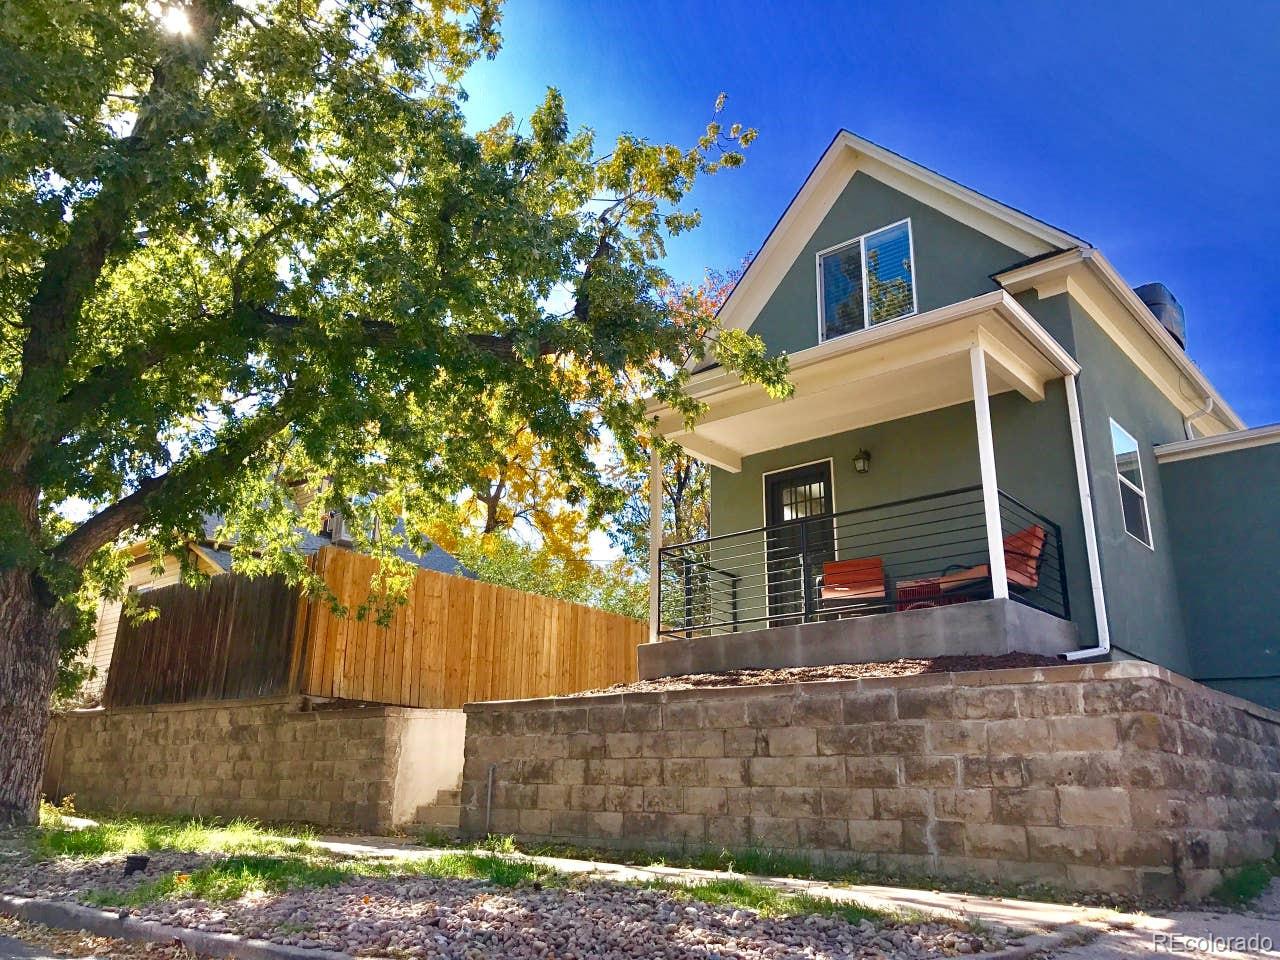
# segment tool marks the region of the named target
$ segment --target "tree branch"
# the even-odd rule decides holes
[[[221,24],[221,13],[210,11],[204,3],[193,3],[188,10],[196,40],[178,47],[153,67],[151,85],[140,103],[133,129],[118,143],[119,162],[107,168],[98,191],[72,219],[66,242],[45,254],[37,285],[25,312],[26,336],[23,345],[20,379],[9,407],[8,425],[0,439],[0,466],[15,474],[24,470],[49,427],[44,415],[48,400],[41,395],[49,382],[57,382],[68,363],[68,352],[82,307],[96,285],[111,251],[124,240],[148,183],[145,159],[172,134],[173,118],[182,114]]]
[[[142,479],[134,491],[97,513],[65,537],[53,552],[54,559],[80,571],[98,549],[118,538],[121,534],[145,521],[152,504],[162,498],[180,498],[192,495],[202,484],[222,477],[238,468],[292,421],[303,403],[315,401],[310,389],[295,381],[272,407],[261,411],[226,432],[234,434],[205,452],[188,458],[166,474]]]
[[[172,133],[171,115],[181,113],[211,49],[212,41],[221,24],[221,14],[210,11],[204,3],[192,3],[189,13],[197,42],[185,44],[153,67],[152,83],[140,104],[132,131],[120,143],[118,151],[121,160],[79,217],[73,218],[67,241],[45,257],[43,269],[28,311],[29,334],[24,347],[24,371],[65,363],[65,347],[73,322],[98,279],[110,249],[120,241],[128,229],[134,207],[147,187],[143,160]],[[180,68],[182,60],[188,60],[186,72]]]

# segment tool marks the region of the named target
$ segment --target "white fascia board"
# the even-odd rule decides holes
[[[926,330],[987,312],[994,312],[1014,329],[1065,376],[1078,374],[1080,367],[1065,349],[1006,290],[998,290],[907,318],[884,323],[830,340],[788,356],[792,372],[847,354],[889,342]],[[708,402],[720,393],[740,387],[743,382],[736,374],[723,368],[715,368],[690,377],[687,393],[696,400]],[[647,416],[661,418],[673,414],[671,408],[651,398],[646,407]]]
[[[1174,442],[1156,446],[1154,450],[1156,459],[1160,463],[1173,462],[1280,443],[1280,424],[1272,424],[1249,429],[1236,431],[1215,436]]]
[[[1078,264],[1086,266],[1178,369],[1205,398],[1213,400],[1213,414],[1235,430],[1245,429],[1244,422],[1225,400],[1200,369],[1098,249],[1092,247],[1069,251],[997,274],[994,278],[1003,288],[1016,292],[1038,285],[1042,278],[1062,275]],[[1062,290],[1051,284],[1044,294],[1048,296],[1066,289],[1064,280]]]
[[[1238,430],[1245,429],[1245,423],[1223,398],[1200,369],[1118,272],[1098,250],[1090,248],[1084,252],[1085,262],[1089,264],[1161,348],[1204,395],[1214,401],[1214,413],[1222,415],[1231,426]]]
[[[798,253],[798,249],[786,260],[786,253],[797,245],[788,242],[796,232],[803,233],[800,249],[824,218],[855,172],[853,160],[838,135],[825,151],[768,235],[749,265],[717,312],[717,317],[727,329],[744,329],[754,320]],[[781,257],[785,263],[774,264]]]
[[[971,189],[906,158],[846,130],[840,133],[839,141],[860,153],[888,166],[1015,228],[1040,241],[1050,249],[1057,249],[1088,246],[1086,241]]]
[[[1087,246],[1085,241],[970,189],[874,143],[842,129],[826,149],[717,313],[725,328],[742,329],[749,326],[855,173],[865,167],[867,174],[912,197],[1032,257],[1057,249]]]

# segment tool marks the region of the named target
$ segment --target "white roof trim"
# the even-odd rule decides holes
[[[970,189],[863,138],[842,130],[823,154],[719,311],[720,322],[729,329],[744,329],[750,325],[854,175],[860,171],[986,234],[1031,258],[1062,249],[1088,245],[1085,241]]]
[[[1046,384],[1080,371],[1074,360],[1007,292],[999,290],[955,304],[852,333],[797,352],[790,357],[795,394],[788,400],[774,399],[730,370],[714,369],[695,375],[687,386],[688,395],[704,402],[706,409],[692,426],[681,413],[651,398],[646,409],[656,433],[675,441],[693,456],[731,472],[740,471],[743,457],[789,445],[947,407],[972,400],[971,357],[975,346],[986,354],[992,374],[987,386],[992,394],[1014,391],[1032,402],[1044,401]]]
[[[836,142],[874,159],[889,167],[918,180],[948,196],[965,203],[1023,232],[1051,249],[1058,249],[1088,245],[1086,241],[949,179],[927,168],[844,129],[838,136]]]
[[[1280,443],[1280,423],[1241,430],[1215,436],[1174,442],[1156,446],[1155,455],[1158,462],[1163,463],[1173,462]]]
[[[1087,266],[1188,380],[1207,398],[1213,398],[1213,414],[1229,426],[1242,431],[1246,424],[1220,394],[1200,369],[1099,250],[1089,247],[1069,251],[997,274],[994,279],[1004,287],[1018,291],[1033,285],[1038,277],[1082,263]]]
[[[794,371],[852,352],[899,339],[920,331],[993,310],[1009,323],[1064,376],[1078,374],[1081,368],[1065,349],[1005,290],[997,290],[982,295],[899,320],[887,322],[831,339],[789,355],[789,367]],[[687,386],[687,392],[692,398],[705,401],[719,393],[741,386],[743,382],[737,374],[723,367],[715,367],[692,375]],[[649,398],[645,411],[649,416],[668,414],[673,409],[655,398]]]

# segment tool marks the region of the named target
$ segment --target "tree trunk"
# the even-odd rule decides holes
[[[59,658],[59,637],[65,626],[65,612],[42,601],[33,571],[19,567],[0,569],[0,825],[36,822],[46,746],[50,698],[56,682]]]

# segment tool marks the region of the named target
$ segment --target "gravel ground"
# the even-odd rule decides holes
[[[902,659],[886,662],[772,669],[742,670],[676,676],[616,685],[572,695],[577,696],[599,695],[605,693],[654,692],[707,687],[792,683],[808,681],[906,676],[925,673],[954,672],[1063,665],[1061,660],[1041,655],[1015,652],[996,656],[946,656],[918,659]]]
[[[355,878],[331,887],[302,889],[214,904],[196,900],[163,901],[131,911],[137,917],[203,930],[240,934],[303,947],[319,947],[363,956],[455,958],[461,960],[540,958],[610,960],[641,957],[698,960],[745,958],[834,958],[887,957],[904,960],[972,954],[1004,945],[997,931],[984,931],[981,938],[942,922],[880,926],[821,916],[766,918],[750,910],[691,901],[665,892],[602,882],[585,882],[565,887],[532,884],[503,889],[481,881],[404,877],[400,878]],[[121,877],[121,857],[87,860],[63,859],[0,865],[0,889],[20,895],[79,900],[88,889],[123,891],[167,872],[188,872],[213,858],[182,853],[157,853],[146,876]]]
[[[92,890],[126,891],[168,873],[188,873],[211,861],[207,855],[171,852],[152,853],[147,873],[135,873],[129,878],[123,878],[123,855],[98,859],[70,858],[65,857],[47,860],[25,857],[6,863],[0,863],[0,891],[20,896],[53,899],[80,900],[82,894]]]

